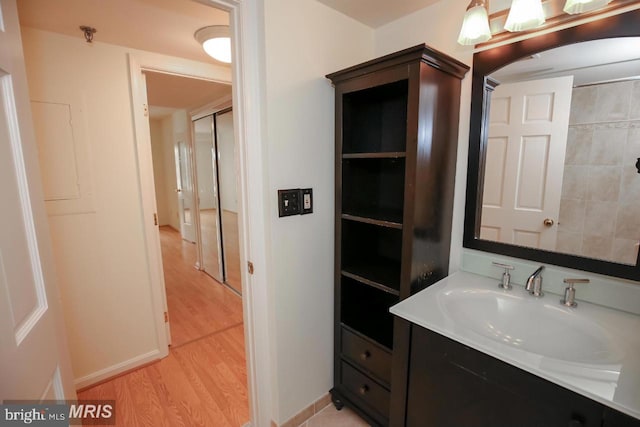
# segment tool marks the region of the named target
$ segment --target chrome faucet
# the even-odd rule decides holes
[[[496,262],[492,262],[493,265],[500,268],[504,269],[504,271],[502,275],[502,279],[498,286],[503,289],[506,290],[510,290],[512,289],[512,285],[510,284],[511,276],[509,272],[509,271],[514,270],[514,267],[510,265]]]
[[[581,283],[590,283],[589,279],[579,279],[565,278],[564,283],[570,284],[565,290],[564,298],[559,302],[563,305],[574,308],[578,305],[575,301],[575,290],[574,285]]]
[[[541,276],[542,271],[546,266],[542,265],[533,273],[529,276],[526,283],[525,289],[530,294],[536,297],[542,297],[544,294],[542,290],[542,274]]]

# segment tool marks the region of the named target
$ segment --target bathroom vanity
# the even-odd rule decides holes
[[[634,138],[606,138],[612,127],[629,136],[640,121],[640,117],[631,113],[611,124],[609,118],[584,115],[579,109],[567,111],[557,101],[563,97],[590,107],[613,95],[573,69],[578,58],[597,63],[598,52],[618,52],[613,43],[631,47],[640,37],[640,9],[480,52],[474,54],[464,248],[574,269],[573,279],[583,271],[635,281],[640,281],[639,229],[637,223],[630,224],[625,218],[638,219],[632,187],[575,178],[574,171],[607,166],[628,170],[629,182],[636,183],[636,155],[604,160],[596,155],[599,149],[606,154],[635,143]],[[397,327],[408,324],[408,334],[394,341],[390,426],[397,427],[531,427],[592,426],[621,427],[640,426],[640,316],[582,301],[578,290],[578,307],[569,307],[560,303],[562,296],[548,292],[542,298],[533,297],[519,285],[510,290],[498,288],[499,280],[459,271],[392,307]],[[583,208],[574,211],[592,213],[605,195],[618,205],[597,221],[590,215],[567,215],[576,204]],[[545,130],[525,128],[532,123],[548,123],[565,131],[564,138]],[[629,75],[609,76],[596,83],[639,84]],[[609,238],[629,244],[617,251],[603,241]],[[583,42],[588,54],[580,55],[570,50]],[[546,173],[552,168],[539,166],[554,164],[560,169],[554,176]],[[585,102],[584,93],[596,93],[600,98]],[[545,60],[553,57],[562,59],[553,65]],[[563,70],[563,59],[574,65]],[[598,245],[588,244],[596,234]],[[513,137],[507,130],[519,129]],[[528,223],[518,216],[525,212]],[[619,188],[613,196],[609,188]],[[550,156],[555,149],[561,156]],[[563,173],[569,184],[563,185]],[[573,300],[573,290],[566,294]],[[555,194],[553,201],[544,198]]]
[[[458,272],[391,308],[392,313],[412,323],[409,352],[409,374],[406,381],[407,398],[404,410],[397,412],[391,422],[391,426],[484,427],[531,427],[590,426],[623,427],[640,426],[640,327],[639,316],[583,302],[576,309],[560,305],[560,297],[549,293],[542,299],[531,297],[521,286],[514,286],[512,290],[499,289],[498,280],[464,272]]]

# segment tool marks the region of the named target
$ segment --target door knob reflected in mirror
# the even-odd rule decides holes
[[[550,227],[554,225],[554,220],[549,218],[546,218],[543,222],[543,223],[546,227]]]

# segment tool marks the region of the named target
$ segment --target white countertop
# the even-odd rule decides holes
[[[498,288],[498,280],[464,272],[457,272],[389,309],[393,314],[459,342],[631,416],[640,419],[640,316],[580,301],[580,290],[577,288],[578,308],[562,307],[558,295],[548,293],[542,298],[531,297],[521,286],[516,285],[509,291]]]

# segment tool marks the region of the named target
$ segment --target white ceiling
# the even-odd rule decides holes
[[[316,0],[372,28],[376,28],[433,4],[441,0]]]
[[[194,32],[199,28],[210,25],[228,25],[229,18],[228,13],[191,0],[18,0],[20,22],[22,26],[83,38],[83,33],[79,29],[80,24],[97,28],[94,38],[95,43],[107,43],[210,63],[218,63],[207,55],[193,37]],[[176,109],[193,109],[231,94],[231,86],[200,80],[158,73],[147,73],[148,102],[150,106],[163,108],[151,108],[152,118],[162,117],[172,113]]]
[[[164,107],[191,110],[200,107],[229,95],[231,95],[231,86],[213,82],[167,74],[152,72],[145,72],[146,78],[148,102],[149,106]]]
[[[623,37],[619,38],[597,40],[574,44],[549,50],[529,58],[512,63],[493,73],[492,76],[503,83],[556,77],[570,75],[574,75],[574,86],[578,86],[613,81],[621,79],[636,78],[640,77],[640,37]]]
[[[80,25],[96,27],[95,42],[102,42],[206,62],[216,62],[205,54],[193,37],[194,32],[199,28],[210,25],[229,25],[229,13],[192,0],[18,0],[18,6],[21,25],[82,38],[83,34],[79,29]],[[316,0],[373,28],[380,26],[435,3],[440,0]]]
[[[83,34],[78,27],[83,24],[97,28],[94,41],[113,44],[211,63],[216,62],[205,53],[193,37],[194,32],[199,28],[210,25],[228,25],[229,19],[228,13],[191,0],[18,0],[18,6],[21,25],[82,38]]]
[[[229,13],[192,0],[18,0],[20,22],[22,26],[63,34],[82,39],[84,35],[78,26],[85,25],[97,28],[93,42],[112,44],[210,63],[218,62],[207,56],[193,37],[194,32],[201,27],[212,25],[229,25]],[[149,106],[166,107],[157,113],[164,116],[174,109],[193,109],[230,94],[230,86],[154,73],[148,73],[147,78]],[[439,0],[317,0],[371,27],[376,27],[434,3]]]

